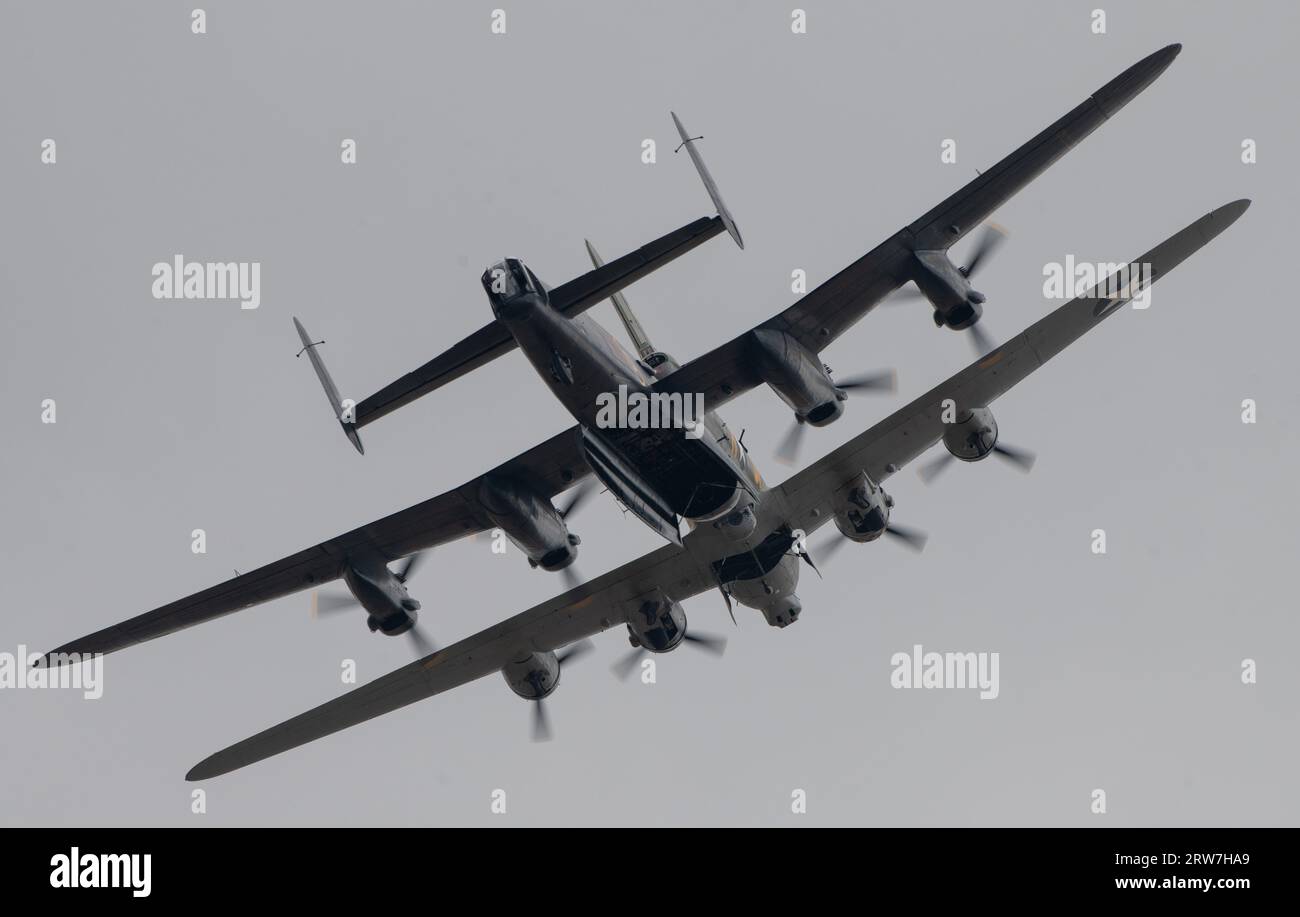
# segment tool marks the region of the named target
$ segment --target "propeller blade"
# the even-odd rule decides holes
[[[408,557],[396,576],[399,582],[404,583],[408,581],[420,564],[428,551],[420,551]]]
[[[594,648],[594,643],[589,639],[584,639],[555,654],[557,661],[562,665],[566,664],[568,661],[575,660],[591,652]]]
[[[437,652],[437,645],[431,640],[427,636],[417,624],[407,631],[407,634],[410,638],[417,658],[422,659]]]
[[[777,461],[788,466],[793,466],[797,461],[802,445],[806,428],[806,424],[795,421],[778,446],[776,454]]]
[[[573,489],[570,496],[564,504],[557,508],[558,515],[563,519],[567,520],[568,516],[584,503],[593,491],[595,486],[592,479],[586,478]]]
[[[571,563],[559,571],[561,574],[567,590],[572,590],[582,583],[582,579],[576,568],[576,564]]]
[[[926,464],[921,466],[919,470],[919,474],[923,483],[930,484],[938,474],[944,470],[950,465],[954,458],[951,453],[945,449],[933,460]]]
[[[981,320],[968,327],[969,338],[976,353],[977,357],[981,357],[992,351],[998,346],[994,340],[984,329]]]
[[[543,699],[537,699],[533,704],[532,742],[549,742],[553,736]]]
[[[842,390],[860,392],[875,391],[892,393],[897,390],[897,372],[891,368],[880,372],[857,374],[841,380],[835,380],[835,385]]]
[[[1036,455],[1030,451],[1000,444],[995,444],[993,452],[1023,472],[1027,473],[1031,470],[1036,460]]]
[[[643,657],[647,652],[643,647],[636,647],[627,654],[619,658],[611,667],[611,671],[621,680],[626,680],[636,668]]]
[[[850,543],[849,539],[837,531],[823,541],[818,550],[818,554],[823,558],[823,562],[828,562],[845,544]]]
[[[967,265],[963,270],[964,275],[968,278],[974,275],[979,265],[996,250],[1007,237],[1007,231],[997,223],[987,224]]]
[[[718,656],[723,655],[728,641],[724,636],[705,633],[688,632],[683,636],[683,640],[692,644],[700,649]]]
[[[912,550],[919,552],[923,550],[928,539],[928,535],[918,530],[897,526],[891,524],[885,528],[885,534],[891,536]]]
[[[322,594],[318,592],[312,592],[312,618],[318,617],[322,612],[327,614],[357,607],[361,604],[351,595],[341,595],[329,593]]]

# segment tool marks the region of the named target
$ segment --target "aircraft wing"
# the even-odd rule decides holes
[[[831,496],[862,470],[879,483],[943,438],[943,402],[950,398],[959,410],[987,406],[1055,355],[1130,301],[1144,284],[1133,284],[1123,296],[1104,297],[1108,277],[1086,295],[1068,302],[979,360],[781,484],[791,524],[811,530],[810,523],[831,513]],[[1250,205],[1248,200],[1237,200],[1208,213],[1134,261],[1135,265],[1149,264],[1152,284],[1238,219]]]
[[[208,757],[189,771],[186,780],[197,781],[224,774],[501,670],[508,663],[528,653],[554,650],[624,623],[627,611],[636,607],[644,596],[662,588],[679,601],[717,586],[711,570],[678,545],[667,545],[511,618]]]
[[[525,654],[557,649],[622,623],[641,597],[659,589],[680,602],[717,585],[708,559],[696,558],[687,547],[668,545],[555,598],[210,756],[187,773],[188,780],[201,780],[224,774],[488,675]],[[1065,304],[1000,347],[783,483],[777,492],[787,524],[811,532],[831,519],[833,496],[863,469],[880,482],[933,445],[943,435],[942,400],[952,398],[959,407],[984,407],[1121,307],[1145,286],[1140,282],[1112,297],[1081,297]],[[1232,224],[1250,205],[1241,199],[1205,215],[1135,261],[1150,266],[1149,280],[1153,283]]]
[[[477,500],[479,477],[462,486],[210,588],[66,644],[46,655],[47,663],[60,654],[107,653],[159,637],[249,607],[326,583],[340,577],[350,555],[355,552],[376,553],[391,561],[490,528],[492,524]],[[525,481],[546,498],[562,492],[591,472],[582,451],[579,427],[572,427],[489,472]]]
[[[1065,154],[1154,81],[1180,52],[1182,46],[1174,44],[1154,53],[1129,68],[1054,123],[919,218],[777,315],[757,327],[786,331],[813,353],[821,352],[888,295],[909,281],[912,252],[919,250],[945,250],[983,222],[998,207]],[[657,391],[703,394],[706,407],[712,410],[762,383],[752,351],[749,331],[688,363],[657,384]]]
[[[716,216],[697,220],[632,252],[550,290],[550,304],[559,311],[571,317],[581,313],[720,233],[726,228],[721,218]],[[496,319],[421,366],[361,401],[355,408],[355,426],[359,428],[464,375],[515,348],[517,344],[507,328]]]

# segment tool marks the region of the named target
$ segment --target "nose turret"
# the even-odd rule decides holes
[[[534,274],[518,259],[508,258],[488,268],[480,278],[494,313],[500,319],[511,321],[525,319],[532,311],[545,305],[547,297],[544,287]]]

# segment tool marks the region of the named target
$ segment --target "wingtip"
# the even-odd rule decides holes
[[[194,766],[186,774],[184,779],[188,782],[197,782],[216,775],[208,773],[203,766],[207,764],[207,760]]]
[[[32,668],[54,668],[56,662],[60,665],[73,661],[74,655],[79,660],[81,656],[86,655],[83,651],[76,649],[76,643],[72,642],[58,647],[39,656],[32,661]]]
[[[1242,198],[1221,206],[1211,213],[1210,217],[1216,221],[1223,220],[1226,226],[1234,222],[1243,215],[1252,203],[1251,199]]]

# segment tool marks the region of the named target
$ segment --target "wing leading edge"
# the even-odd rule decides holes
[[[528,653],[554,650],[623,623],[626,610],[647,594],[664,587],[679,602],[716,586],[711,570],[677,545],[667,545],[468,638],[214,754],[192,768],[185,779],[193,781],[219,776],[480,678],[504,667],[508,662]]]
[[[353,552],[377,553],[388,562],[492,527],[476,496],[479,477],[455,489],[197,593],[60,646],[43,657],[44,663],[60,662],[66,654],[109,653],[337,579]],[[523,481],[546,499],[555,496],[591,472],[583,455],[579,430],[575,425],[487,473]]]
[[[910,280],[909,263],[915,250],[949,248],[1150,85],[1174,60],[1182,46],[1174,43],[1136,63],[981,175],[779,314],[758,326],[787,332],[813,353],[820,353],[886,297]],[[763,382],[750,351],[749,331],[681,367],[656,387],[666,392],[701,393],[710,411]]]

